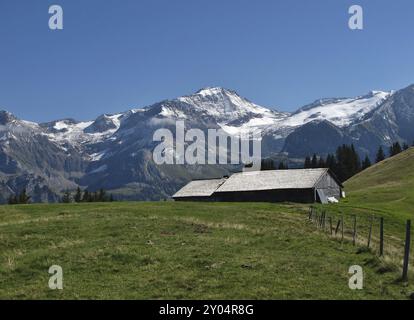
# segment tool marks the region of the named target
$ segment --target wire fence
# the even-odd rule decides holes
[[[379,256],[390,260],[402,268],[401,280],[407,283],[409,267],[414,265],[413,257],[410,257],[411,239],[411,220],[407,220],[405,225],[374,214],[367,214],[361,215],[339,212],[327,212],[327,210],[311,206],[309,210],[308,220],[314,224],[317,228],[328,235],[328,236],[341,242],[351,242],[355,246],[365,248],[370,250]]]

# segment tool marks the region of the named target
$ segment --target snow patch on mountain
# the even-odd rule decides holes
[[[200,90],[195,94],[178,98],[178,100],[192,106],[197,110],[202,111],[211,116],[218,118],[226,118],[228,122],[246,115],[274,117],[276,112],[255,104],[239,96],[236,92],[218,87],[213,87],[211,88],[205,88]]]
[[[311,121],[318,120],[327,120],[340,127],[345,127],[361,119],[365,115],[374,109],[386,99],[391,96],[393,92],[374,91],[367,95],[354,98],[330,99],[324,99],[313,103],[311,107],[306,107],[302,108],[290,116],[283,122],[283,126],[291,127],[295,127],[303,125]]]
[[[48,130],[47,134],[51,140],[61,144],[68,143],[77,146],[87,143],[94,143],[105,140],[118,130],[121,124],[121,118],[125,115],[122,113],[112,115],[103,115],[92,121],[77,122],[70,119],[59,120],[51,123],[50,125],[46,124],[41,125]]]

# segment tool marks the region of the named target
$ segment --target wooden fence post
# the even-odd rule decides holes
[[[321,211],[320,214],[318,217],[318,220],[317,223],[319,229],[321,225],[322,213]]]
[[[338,233],[341,221],[341,219],[339,219],[335,230],[335,235],[337,235],[337,233]]]
[[[353,231],[353,244],[355,247],[356,243],[356,236],[357,228],[356,223],[357,225],[357,219],[355,214],[354,216]]]
[[[322,228],[325,233],[326,227],[325,229],[326,222],[325,224],[326,218],[326,211],[323,212],[323,213]]]
[[[368,237],[367,248],[371,247],[370,246],[372,234],[373,221],[374,217],[372,215],[371,218],[370,224]]]
[[[344,238],[344,218],[342,214],[341,219],[341,242],[343,242]]]
[[[333,233],[333,229],[332,220],[332,216],[329,217],[330,230],[330,234],[332,237]]]
[[[383,256],[384,251],[383,253],[384,237],[384,219],[382,216],[380,219],[380,250],[379,255],[382,256]]]
[[[411,235],[411,220],[407,220],[406,227],[406,236],[405,243],[404,260],[403,267],[402,280],[405,282],[409,281],[408,280],[408,273],[409,259]]]
[[[314,207],[310,207],[309,210],[309,217],[308,215],[309,220],[312,220],[313,208]]]

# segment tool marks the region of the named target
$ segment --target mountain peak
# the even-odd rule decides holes
[[[206,87],[199,90],[195,93],[196,95],[209,96],[217,95],[222,94],[233,94],[237,95],[237,93],[236,92],[225,88],[219,87]]]
[[[0,124],[3,125],[4,125],[11,122],[12,121],[17,120],[17,117],[16,117],[11,113],[5,110],[0,110]]]

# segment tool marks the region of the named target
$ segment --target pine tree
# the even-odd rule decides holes
[[[335,173],[337,169],[337,165],[335,156],[332,154],[328,154],[327,158],[326,159],[326,166]]]
[[[69,191],[67,190],[62,197],[61,202],[64,203],[70,203],[71,201],[71,195]]]
[[[280,162],[278,168],[279,170],[283,170],[286,169],[286,168],[283,162]]]
[[[262,171],[271,170],[275,170],[276,168],[276,166],[273,160],[271,159],[262,159],[261,164],[261,169]]]
[[[361,171],[362,169],[361,161],[360,157],[358,153],[355,149],[354,145],[353,144],[351,145],[353,161],[354,165],[354,170],[355,168],[354,174],[355,174]]]
[[[82,193],[80,187],[77,187],[76,193],[74,197],[74,201],[77,203],[81,202],[82,200]]]
[[[361,171],[361,162],[358,154],[355,149],[353,145],[350,146],[345,144],[337,148],[336,157],[336,164],[334,172],[337,176],[342,182],[347,180],[354,175]]]
[[[111,193],[109,198],[109,202],[113,202],[114,200],[113,194]]]
[[[402,149],[400,144],[398,143],[400,142],[397,142],[393,144],[390,148],[390,149],[389,153],[391,157],[396,155],[402,152]]]
[[[318,160],[316,154],[314,154],[311,161],[311,168],[317,168],[318,166]]]
[[[9,205],[13,205],[18,204],[18,199],[16,195],[10,195],[10,197],[8,199],[8,203]]]
[[[90,195],[88,190],[86,189],[85,188],[82,198],[82,202],[90,202]]]
[[[30,198],[32,198],[26,194],[26,190],[25,187],[19,195],[18,198],[18,203],[21,204],[28,204],[30,202]]]
[[[106,194],[105,190],[101,188],[99,191],[97,198],[97,201],[101,202],[105,202],[107,200],[106,198]]]
[[[311,159],[308,155],[305,159],[304,165],[304,169],[308,169],[311,168]]]
[[[370,167],[371,166],[371,162],[368,156],[367,154],[363,162],[362,163],[362,170],[364,170]]]
[[[319,159],[318,167],[321,168],[326,168],[326,164],[325,160],[321,157]]]
[[[403,149],[404,151],[409,149],[409,145],[406,143],[403,144]]]
[[[378,163],[384,160],[385,160],[385,154],[383,150],[382,146],[380,146],[377,152],[376,159],[376,163]]]

